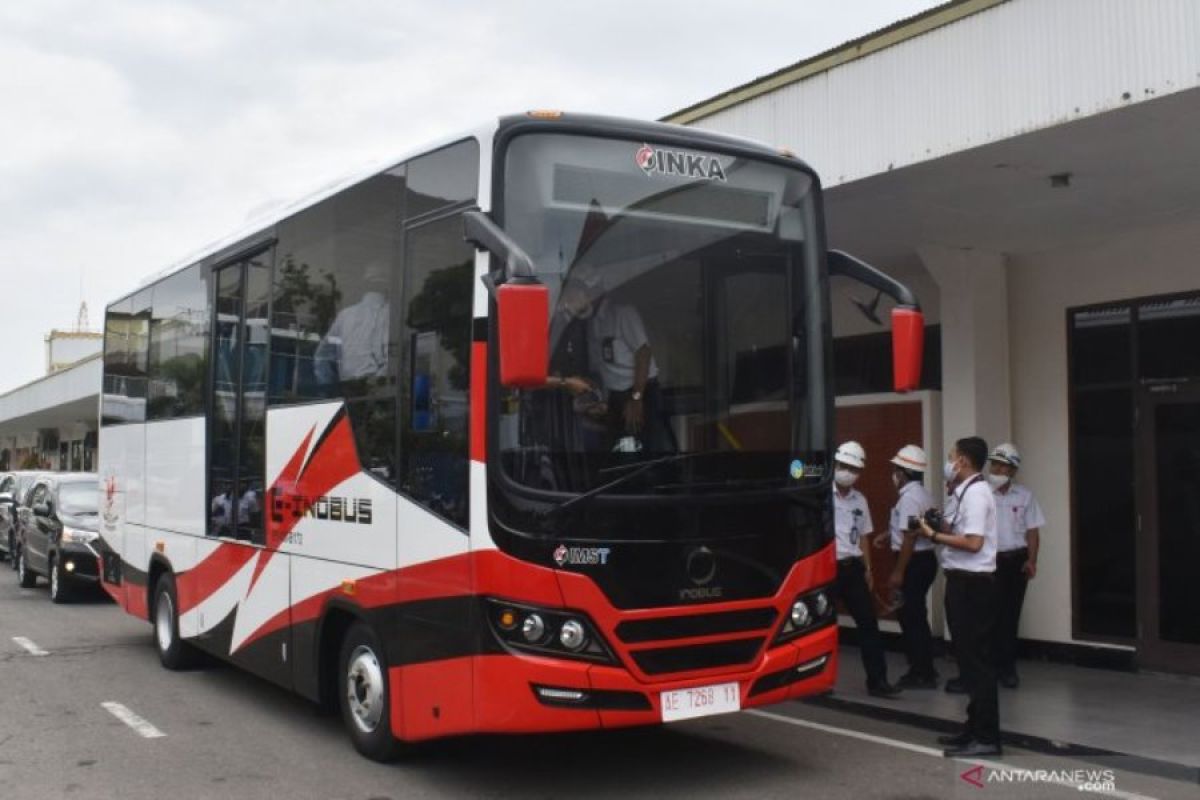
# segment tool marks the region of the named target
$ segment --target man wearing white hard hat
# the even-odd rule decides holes
[[[865,451],[859,443],[850,440],[836,449],[833,497],[837,567],[836,589],[855,622],[862,659],[867,678],[867,691],[873,697],[894,698],[900,691],[887,682],[885,655],[872,600],[862,546],[863,537],[873,532],[873,526],[865,495],[853,488],[866,465]]]
[[[925,538],[917,535],[919,526],[913,520],[920,520],[933,505],[933,500],[923,483],[927,467],[926,453],[920,446],[910,444],[902,447],[892,459],[892,481],[898,492],[898,498],[890,516],[889,537],[891,549],[897,554],[895,566],[889,578],[889,587],[900,594],[902,602],[896,613],[901,626],[909,669],[897,682],[901,689],[937,689],[938,674],[933,665],[933,638],[928,620],[927,595],[937,574],[938,566],[934,545]]]
[[[1016,655],[1019,621],[1028,582],[1036,576],[1041,527],[1045,525],[1045,519],[1036,498],[1028,488],[1014,480],[1021,463],[1020,453],[1013,444],[1005,443],[996,447],[989,456],[988,480],[992,487],[997,508],[998,548],[996,566],[997,619],[994,648],[999,685],[1014,689],[1020,684],[1016,669]]]

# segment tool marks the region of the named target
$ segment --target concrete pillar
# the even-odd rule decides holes
[[[930,245],[918,248],[920,259],[938,284],[940,295],[942,359],[942,436],[945,450],[957,439],[969,435],[981,435],[991,447],[1011,438],[1011,397],[1009,367],[1008,308],[1006,261],[1005,254],[972,249]],[[937,465],[941,460],[935,456],[930,460]]]

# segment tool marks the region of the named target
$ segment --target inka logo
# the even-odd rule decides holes
[[[310,517],[321,520],[363,524],[370,524],[372,520],[372,504],[370,499],[329,496],[308,497],[294,494],[285,494],[279,488],[271,488],[271,518],[274,523],[283,523],[286,515],[294,520],[303,517]]]
[[[644,143],[636,152],[634,159],[637,166],[647,175],[659,174],[687,178],[726,182],[725,171],[717,157],[701,154],[655,148]]]
[[[115,505],[116,499],[117,484],[115,475],[110,474],[105,480],[104,496],[102,514],[106,529],[110,531],[114,531],[119,520]]]

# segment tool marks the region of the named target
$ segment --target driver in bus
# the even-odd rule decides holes
[[[571,319],[586,320],[588,363],[599,374],[605,394],[609,448],[627,452],[645,449],[661,452],[667,449],[660,412],[659,372],[642,318],[634,306],[611,300],[598,280],[572,275],[564,285],[559,305]]]

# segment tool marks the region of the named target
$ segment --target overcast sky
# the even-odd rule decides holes
[[[254,210],[301,195],[339,175],[503,113],[545,107],[654,119],[938,4],[929,0],[779,1],[593,2],[350,0],[143,0],[38,0],[0,3],[0,322],[0,393],[44,374],[44,334],[73,327],[81,298],[89,304],[91,327],[100,329],[105,304],[144,278],[240,226]]]

